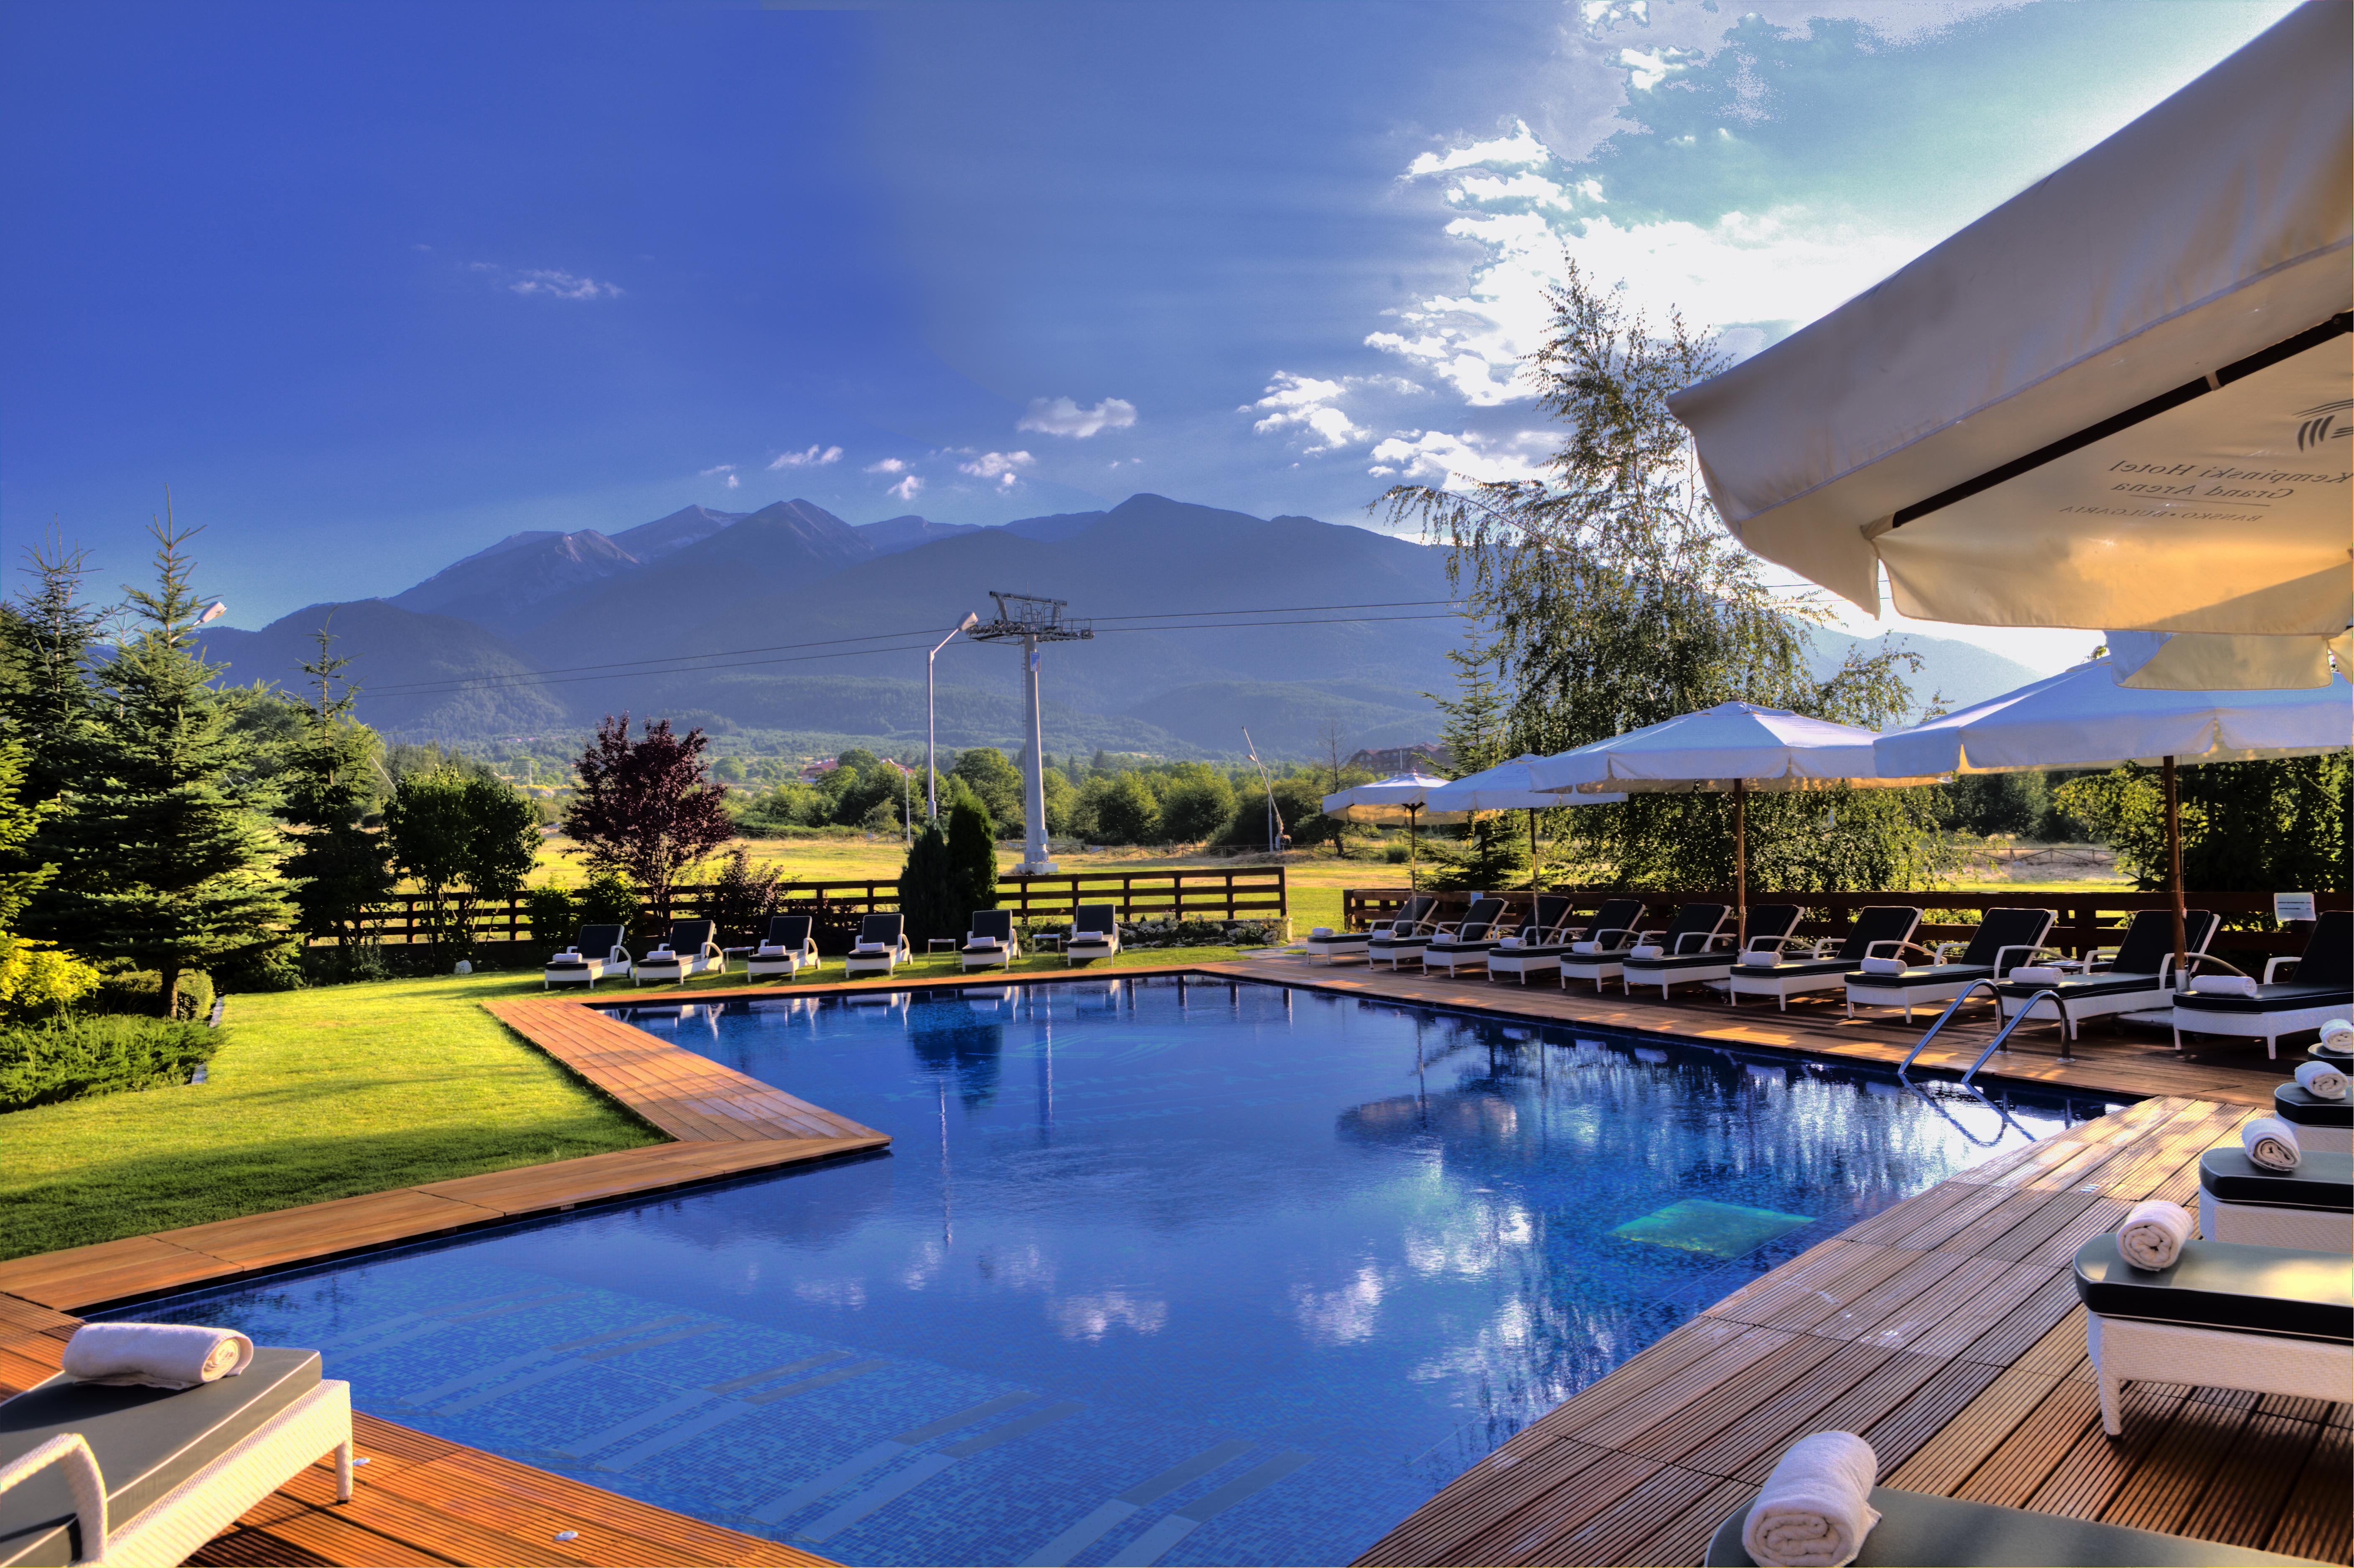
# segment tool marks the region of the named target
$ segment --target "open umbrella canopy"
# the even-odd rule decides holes
[[[2189,691],[2134,688],[2116,683],[2112,660],[2098,659],[1915,727],[1879,737],[1872,747],[1884,772],[1985,772],[2051,768],[2105,768],[2124,762],[2216,762],[2311,755],[2346,748],[2354,739],[2354,688],[2341,673],[2319,689]]]
[[[1883,777],[1873,749],[1873,731],[1744,703],[1730,702],[1529,763],[1533,787],[1546,790],[1726,792],[1738,784],[1745,790],[1819,789],[1846,784],[1861,787],[1893,787],[1935,782],[1932,777]]]
[[[2354,135],[2354,15],[2345,4],[2309,4],[2091,150],[1808,327],[1670,401],[1694,436],[1710,494],[1744,546],[1877,613],[1883,567],[1898,609],[1918,618],[1960,622],[2338,638],[2354,619],[2349,571],[2349,141]],[[2308,654],[2309,685],[2327,679]]]
[[[1467,813],[1461,809],[1432,810],[1423,809],[1427,794],[1447,786],[1448,780],[1410,771],[1325,796],[1320,804],[1325,814],[1347,821],[1373,823],[1405,823],[1462,821]]]
[[[1532,755],[1525,755],[1452,781],[1430,792],[1426,800],[1433,808],[1466,811],[1549,809],[1557,807],[1608,804],[1624,799],[1623,794],[1584,794],[1570,796],[1536,788],[1532,778],[1531,766],[1543,759]]]

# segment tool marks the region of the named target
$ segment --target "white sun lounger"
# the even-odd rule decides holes
[[[2093,971],[2050,983],[2003,979],[1996,986],[2005,1020],[2024,1012],[2031,1021],[2061,1019],[2047,991],[2065,1005],[2066,1038],[2074,1040],[2084,1019],[2118,1013],[2166,1009],[2176,1001],[2171,912],[2146,909],[2135,915],[2112,959],[2095,959]],[[2194,961],[2201,958],[2220,921],[2212,912],[2192,909],[2185,915],[2186,954]]]
[[[2239,1143],[2226,1143],[2206,1150],[2200,1160],[2199,1212],[2200,1235],[2217,1241],[2354,1255],[2354,1155],[2306,1150],[2296,1171],[2278,1173],[2256,1165]]]
[[[771,916],[764,941],[747,957],[747,978],[794,978],[801,968],[817,965],[820,956],[812,936],[813,917],[806,914]]]
[[[2264,1039],[2269,1058],[2276,1058],[2279,1036],[2317,1029],[2329,1019],[2347,1016],[2354,1005],[2354,912],[2328,911],[2320,915],[2301,957],[2275,957],[2268,960],[2253,995],[2178,991],[2173,997],[2173,1029],[2178,1051],[2184,1033]],[[2205,967],[2218,967],[2219,960],[2209,959]],[[2279,977],[2285,965],[2290,971],[2285,980]]]
[[[1080,906],[1075,910],[1072,929],[1064,947],[1067,968],[1082,960],[1110,959],[1120,951],[1117,908],[1109,905]]]
[[[1014,933],[1013,913],[1003,909],[975,911],[970,918],[968,938],[960,950],[961,969],[968,971],[977,969],[1009,967],[1012,960],[1020,956],[1020,946]]]
[[[573,947],[550,958],[543,969],[543,989],[577,984],[592,989],[596,980],[608,975],[630,972],[631,960],[624,942],[625,927],[618,924],[583,925]]]
[[[898,962],[909,960],[912,957],[905,931],[905,916],[896,913],[868,915],[864,917],[858,940],[845,959],[845,978],[870,973],[891,973]]]

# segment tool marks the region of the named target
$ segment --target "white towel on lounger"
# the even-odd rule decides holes
[[[1869,1498],[1878,1469],[1877,1455],[1862,1438],[1844,1432],[1816,1433],[1795,1443],[1774,1467],[1744,1523],[1741,1542],[1751,1558],[1765,1568],[1838,1568],[1852,1562],[1882,1515],[1870,1506]]]
[[[2253,998],[2258,994],[2257,982],[2247,976],[2217,974],[2195,977],[2190,983],[2190,991],[2195,994],[2225,995]]]
[[[2266,1170],[2284,1173],[2295,1171],[2301,1163],[2301,1151],[2294,1127],[2280,1118],[2265,1116],[2251,1118],[2243,1128],[2243,1145],[2251,1161]]]
[[[1575,954],[1585,955],[1596,954],[1604,951],[1604,946],[1599,940],[1580,940],[1570,944],[1571,951]]]
[[[1664,949],[1656,943],[1646,943],[1636,946],[1629,950],[1628,956],[1638,959],[1654,959],[1664,956]]]
[[[2008,978],[2013,982],[2043,986],[2056,984],[2064,978],[2062,971],[2053,968],[2040,966],[2026,966],[2013,969]]]
[[[2354,1022],[2341,1018],[2326,1021],[2320,1030],[2320,1044],[2326,1049],[2341,1054],[2354,1051]]]
[[[2183,1206],[2168,1201],[2152,1199],[2136,1204],[2117,1231],[2119,1250],[2126,1261],[2135,1268],[2156,1272],[2172,1266],[2179,1257],[2182,1244],[2196,1234],[2196,1222]]]
[[[1894,975],[1902,973],[1906,967],[1905,961],[1900,959],[1874,956],[1862,959],[1861,965],[1861,973],[1879,975]]]
[[[2296,1082],[2308,1093],[2317,1098],[2335,1100],[2347,1099],[2349,1092],[2349,1080],[2344,1073],[2327,1062],[2316,1059],[2298,1065],[2295,1074]]]
[[[1320,926],[1313,928],[1310,934],[1312,938],[1331,938],[1334,933],[1331,927]]]
[[[76,1330],[62,1355],[62,1372],[78,1382],[182,1390],[242,1372],[254,1358],[251,1339],[237,1330],[190,1325],[133,1323],[86,1323]]]

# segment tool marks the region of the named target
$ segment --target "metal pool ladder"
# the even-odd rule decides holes
[[[2030,1017],[2035,1005],[2048,997],[2053,1003],[2062,1025],[2062,1040],[2058,1062],[2073,1062],[2069,1047],[2074,1033],[2063,1000],[2055,990],[2046,988],[2032,994],[2019,1012],[2004,1022],[1960,1079],[1962,1087],[1972,1088],[1974,1077],[1992,1054],[2004,1050],[2007,1038]],[[1992,980],[1978,980],[1952,1000],[1901,1064],[1898,1070],[1900,1078],[1956,1012],[1983,986],[1995,998],[1999,1017],[2001,995]]]

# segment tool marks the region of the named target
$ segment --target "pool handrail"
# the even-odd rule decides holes
[[[2057,1062],[2070,1063],[2075,1060],[2068,1048],[2073,1035],[2064,998],[2055,990],[2047,987],[2031,995],[2018,1012],[2002,1022],[1997,1033],[1958,1080],[1967,1089],[1990,1055],[2003,1049],[2009,1035],[2029,1018],[2036,1003],[2047,998],[2052,1001],[2062,1023],[2062,1039]],[[1950,1001],[1897,1068],[1900,1079],[1941,1029],[1981,986],[1996,997],[1999,1018],[2002,997],[1991,980],[1976,980]]]

